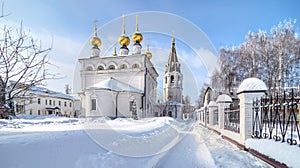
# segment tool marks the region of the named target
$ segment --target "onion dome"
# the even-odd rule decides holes
[[[97,25],[96,27],[97,20],[94,20],[94,35],[95,36],[91,37],[90,41],[91,45],[99,47],[100,45],[101,47],[101,40],[97,35]]]
[[[138,15],[136,15],[136,30],[132,35],[132,40],[137,43],[138,43],[142,42],[143,38],[142,34],[139,32],[138,27]]]
[[[123,32],[121,36],[119,36],[118,41],[121,46],[128,46],[130,44],[130,40],[128,36],[126,36],[125,27],[125,15],[122,15],[123,21]]]
[[[130,40],[128,36],[124,35],[121,35],[118,40],[118,41],[121,46],[128,46],[130,44]]]

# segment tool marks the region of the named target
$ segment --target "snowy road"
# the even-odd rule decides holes
[[[195,123],[189,122],[178,122],[170,118],[155,118],[135,121],[127,119],[113,120],[102,119],[93,121],[94,125],[101,128],[96,131],[76,119],[60,118],[40,118],[29,120],[14,120],[10,121],[0,120],[0,159],[1,167],[8,168],[17,168],[22,167],[27,168],[48,168],[59,167],[68,168],[131,167],[228,167],[266,167],[251,155],[238,149],[211,132]],[[111,129],[109,132],[107,126]]]

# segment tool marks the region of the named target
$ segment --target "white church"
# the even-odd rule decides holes
[[[144,38],[138,29],[138,20],[136,20],[136,30],[132,35],[132,40],[134,43],[132,47],[132,53],[129,53],[128,47],[130,43],[130,39],[125,32],[125,22],[123,17],[123,26],[122,33],[118,40],[120,47],[118,55],[115,46],[113,55],[100,55],[100,51],[101,41],[97,34],[96,21],[94,24],[94,36],[90,39],[91,47],[91,55],[87,58],[78,59],[81,66],[80,72],[81,84],[81,91],[78,93],[81,99],[82,111],[81,113],[86,116],[105,116],[113,118],[120,117],[124,117],[141,118],[167,115],[174,117],[180,117],[182,113],[181,103],[182,95],[182,76],[175,49],[175,41],[172,37],[172,46],[165,76],[164,77],[164,83],[165,103],[157,104],[157,82],[158,74],[151,61],[152,56],[147,43],[146,52],[142,54],[142,47],[141,43]],[[168,110],[167,113],[162,110]],[[158,108],[159,105],[163,108]]]

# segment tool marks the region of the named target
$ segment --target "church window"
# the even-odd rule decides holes
[[[90,66],[89,66],[85,69],[88,71],[92,71],[94,69]]]
[[[120,69],[127,69],[127,65],[126,64],[122,64],[120,67]]]
[[[167,77],[165,77],[165,84],[167,84]]]
[[[175,76],[171,75],[171,83],[174,83],[174,77]]]
[[[111,65],[107,68],[110,70],[114,70],[115,68],[115,66],[113,65]]]
[[[139,65],[138,64],[134,64],[133,63],[132,68],[139,68]]]
[[[91,102],[91,104],[92,102],[91,107],[92,105],[91,110],[96,110],[96,99],[92,99]]]
[[[101,64],[99,67],[98,65],[98,70],[104,70],[104,68]]]
[[[38,104],[41,104],[41,100],[42,99],[38,98]]]

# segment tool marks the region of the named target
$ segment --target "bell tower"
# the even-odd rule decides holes
[[[172,43],[169,55],[168,63],[166,66],[163,82],[164,94],[164,102],[171,101],[175,101],[179,103],[183,102],[182,101],[182,89],[183,91],[182,84],[183,76],[181,72],[181,66],[179,62],[178,63],[178,59],[175,46],[175,40],[173,36],[172,39]]]

